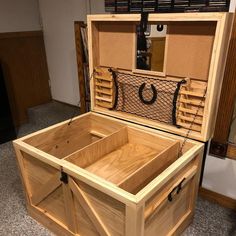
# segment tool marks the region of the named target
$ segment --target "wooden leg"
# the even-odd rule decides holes
[[[126,226],[125,235],[128,236],[132,235],[139,236],[143,236],[144,234],[144,206],[130,205],[132,206],[126,206]]]

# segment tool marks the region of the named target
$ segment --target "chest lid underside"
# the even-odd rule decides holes
[[[91,110],[100,113],[169,132],[201,141],[208,141],[213,132],[223,76],[226,56],[231,30],[233,14],[227,13],[178,13],[174,14],[149,14],[147,26],[143,27],[140,23],[141,14],[103,15],[88,15],[88,26],[89,60],[91,80]]]

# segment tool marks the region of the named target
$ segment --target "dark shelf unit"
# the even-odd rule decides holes
[[[226,12],[229,10],[230,0],[105,0],[105,11],[112,13],[139,13],[143,12],[156,13],[168,13],[193,12],[193,11],[200,12]]]

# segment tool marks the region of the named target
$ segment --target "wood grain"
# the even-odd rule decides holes
[[[85,168],[100,160],[106,154],[111,152],[115,149],[117,149],[128,141],[127,136],[127,132],[126,127],[120,130],[101,140],[100,141],[88,146],[81,150],[70,155],[65,158],[65,160],[70,162],[80,167]]]
[[[228,145],[227,152],[226,156],[231,159],[236,160],[236,145],[231,143]]]
[[[71,190],[68,184],[62,183],[63,194],[64,198],[65,207],[65,211],[67,222],[68,227],[72,232],[76,234],[77,232],[77,226],[76,221],[75,208],[73,195]]]
[[[138,167],[135,171],[125,178],[121,179],[118,185],[123,189],[132,193],[135,194],[144,186],[153,179],[157,176],[176,160],[178,157],[180,142],[177,141],[171,145],[153,158],[151,159],[139,168]]]
[[[224,207],[227,208],[231,209],[236,211],[236,200],[229,197],[223,195],[201,187],[199,190],[199,192],[200,196],[208,200],[209,201],[215,202]]]
[[[33,194],[31,198],[32,204],[37,205],[42,201],[57,188],[61,185],[61,183],[59,173],[58,173],[52,177],[36,191]]]
[[[92,187],[83,183],[83,182],[74,179],[76,183],[80,188],[86,195],[86,197],[89,201],[93,208],[97,213],[99,217],[111,235],[117,236],[124,235],[125,227],[125,205],[119,201],[116,200],[109,195],[104,193],[104,192],[99,191]],[[82,226],[81,225],[81,223],[82,219],[78,219],[78,225]],[[86,228],[90,228],[92,232],[92,227],[88,225]],[[79,211],[78,214],[80,214]]]
[[[105,236],[109,236],[110,234],[106,228],[91,204],[85,194],[74,181],[74,180],[70,178],[69,181],[69,185],[74,195],[79,201],[84,210],[90,219],[93,223],[97,230],[100,234]]]
[[[187,77],[207,81],[213,45],[216,26],[216,22],[175,22],[168,25],[167,30],[168,38],[168,43],[166,63],[166,75],[172,75],[176,76]]]
[[[84,26],[84,22],[80,21],[76,21],[74,22],[75,40],[76,51],[77,63],[77,70],[79,86],[80,98],[80,111],[81,113],[85,113],[86,111],[86,93],[85,84],[84,67],[83,62],[84,64],[83,55],[83,45],[81,33],[81,28],[83,24]]]
[[[99,50],[100,66],[104,66],[118,68],[126,69],[130,70],[134,68],[133,64],[135,55],[135,47],[134,43],[135,29],[134,24],[130,24],[125,22],[114,23],[108,22],[103,22],[99,24],[99,48],[96,50]]]
[[[228,142],[228,138],[231,124],[232,114],[233,116],[234,105],[236,94],[236,81],[235,77],[236,71],[235,60],[236,62],[236,56],[235,52],[236,48],[236,18],[234,18],[233,26],[228,53],[227,58],[223,81],[218,111],[217,115],[215,128],[213,138],[213,140],[219,143],[225,144]]]
[[[53,232],[57,235],[70,236],[74,236],[74,234],[70,231],[68,230],[66,226],[61,223],[62,222],[55,221],[55,218],[48,214],[44,211],[36,207],[29,205],[27,205],[27,210],[30,216],[34,219],[40,223],[48,229]],[[58,223],[55,223],[56,222]]]
[[[130,143],[127,143],[118,149],[106,155],[102,158],[85,169],[105,179],[110,181],[115,184],[119,184],[121,180],[125,178],[142,166],[157,155],[157,151],[156,150],[143,145]]]
[[[45,214],[51,216],[59,222],[66,226],[68,221],[67,222],[67,217],[65,208],[65,204],[64,200],[63,191],[62,187],[59,187],[45,198],[45,199],[38,204],[37,207],[38,208],[45,212]]]
[[[2,65],[12,113],[15,125],[17,126],[28,121],[27,113],[27,108],[39,105],[51,101],[51,94],[49,86],[49,77],[42,31],[33,31],[31,32],[26,32],[0,33],[0,62]]]
[[[104,137],[114,132],[123,126],[115,122],[110,122],[101,118],[97,118],[89,113],[84,116],[74,120],[69,125],[69,121],[64,123],[62,125],[54,127],[43,132],[38,133],[37,135],[31,136],[25,140],[26,143],[31,145],[56,157],[61,159],[71,154]],[[101,136],[96,135],[96,132],[101,133]]]

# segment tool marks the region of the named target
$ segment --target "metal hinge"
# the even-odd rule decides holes
[[[61,174],[60,181],[64,183],[64,184],[68,184],[68,177],[67,173],[66,173],[62,171],[61,170]]]

